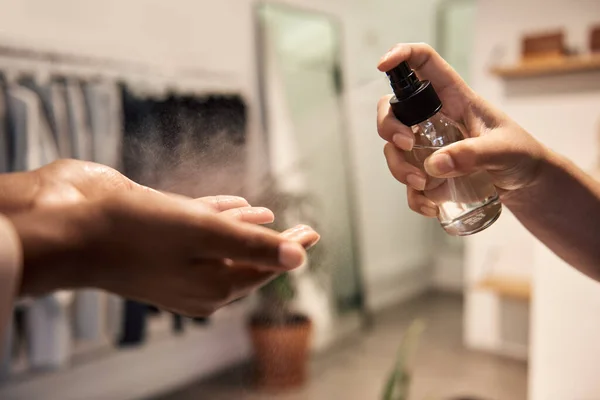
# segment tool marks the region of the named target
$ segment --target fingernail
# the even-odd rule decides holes
[[[306,259],[305,252],[303,248],[299,243],[291,242],[283,242],[279,247],[279,261],[281,265],[289,269],[294,269],[299,267],[303,265]]]
[[[309,243],[306,247],[307,250],[313,247],[319,242],[321,238],[320,235],[318,237],[314,239],[311,243]]]
[[[380,60],[380,64],[388,60],[389,58],[393,53],[395,51],[396,51],[403,46],[397,44],[388,50],[388,51]]]
[[[381,58],[379,62],[379,64],[384,63],[389,58],[392,53],[392,49],[391,49],[382,57]]]
[[[313,229],[306,225],[298,225],[285,231],[280,234],[284,236],[284,237],[289,238],[294,236],[302,232],[311,230]]]
[[[432,217],[436,217],[438,213],[438,210],[434,208],[428,206],[425,206],[421,207],[421,212],[427,216]]]
[[[436,175],[442,175],[447,174],[451,172],[455,169],[455,166],[451,156],[445,153],[432,155],[426,164],[427,164],[429,171]]]
[[[397,133],[399,134],[395,134],[392,138],[393,143],[398,147],[404,150],[411,150],[414,144],[414,138],[403,134]]]
[[[251,208],[247,208],[246,211],[249,214],[257,215],[264,218],[268,215],[270,219],[264,221],[263,223],[270,223],[274,222],[275,218],[274,214],[273,213],[270,209],[262,207],[253,207]]]
[[[410,186],[417,190],[421,191],[425,189],[426,184],[426,180],[424,177],[414,174],[409,174],[406,179],[409,186]]]
[[[296,226],[289,231],[292,233],[296,233],[302,231],[312,230],[312,228],[307,225],[306,225],[301,224]]]

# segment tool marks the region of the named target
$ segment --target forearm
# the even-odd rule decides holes
[[[516,192],[504,201],[506,205],[526,228],[557,255],[574,267],[596,280],[600,280],[600,184],[567,159],[550,151],[547,157],[540,167],[538,178],[535,183],[529,187]]]

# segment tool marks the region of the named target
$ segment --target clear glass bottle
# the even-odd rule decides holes
[[[429,81],[420,81],[407,63],[403,63],[388,73],[395,95],[390,102],[394,114],[404,124],[412,127],[415,138],[413,150],[407,153],[407,161],[424,171],[424,161],[433,153],[443,147],[464,139],[466,134],[464,128],[441,112],[442,104]],[[502,206],[497,192],[485,170],[461,177],[444,179],[428,176],[424,194],[439,207],[438,219],[447,233],[454,236],[466,236],[482,231],[493,224],[501,214]]]

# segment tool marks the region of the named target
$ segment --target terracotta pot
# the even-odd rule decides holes
[[[285,324],[277,325],[271,324],[267,321],[253,320],[250,324],[251,339],[254,347],[255,377],[257,386],[262,389],[273,390],[282,390],[302,386],[306,381],[310,348],[310,341],[312,334],[312,322],[305,316],[293,316]]]

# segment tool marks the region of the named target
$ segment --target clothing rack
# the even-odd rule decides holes
[[[198,122],[201,127],[210,125],[204,114],[190,106],[191,98],[202,98],[195,103],[203,111],[207,106],[214,115],[214,101],[205,100],[207,96],[226,95],[227,122],[234,125],[241,119],[232,115],[232,109],[244,116],[244,127],[238,127],[240,132],[245,130],[245,106],[241,111],[239,106],[242,89],[232,74],[198,68],[179,68],[167,65],[162,66],[130,61],[0,45],[0,149],[0,173],[34,169],[60,158],[75,158],[102,163],[115,168],[122,168],[124,136],[126,132],[126,111],[136,107],[141,115],[148,111],[144,106],[148,103],[171,102],[163,109],[177,115],[178,120]],[[108,355],[123,358],[114,348],[144,344],[145,332],[149,330],[149,349],[160,347],[161,340],[155,341],[157,335],[165,337],[170,330],[179,336],[183,330],[183,318],[170,315],[146,322],[146,312],[127,314],[124,309],[128,302],[99,291],[86,289],[73,292],[60,292],[34,299],[25,299],[17,304],[17,314],[6,336],[0,336],[0,345],[8,350],[0,358],[0,393],[2,386],[36,381],[39,370],[58,372],[72,363],[77,366],[81,360],[92,361]],[[154,126],[150,131],[165,129],[153,119]],[[188,107],[188,112],[177,113],[182,107]],[[141,314],[144,323],[135,320]]]
[[[205,69],[200,67],[188,68],[182,68],[154,65],[142,62],[42,50],[4,45],[0,45],[0,70],[8,81],[15,80],[25,76],[31,76],[39,81],[44,82],[57,76],[70,76],[85,81],[105,79],[123,82],[136,89],[156,94],[171,92],[179,94],[202,95],[208,93],[239,94],[241,90],[238,80],[230,73]]]

